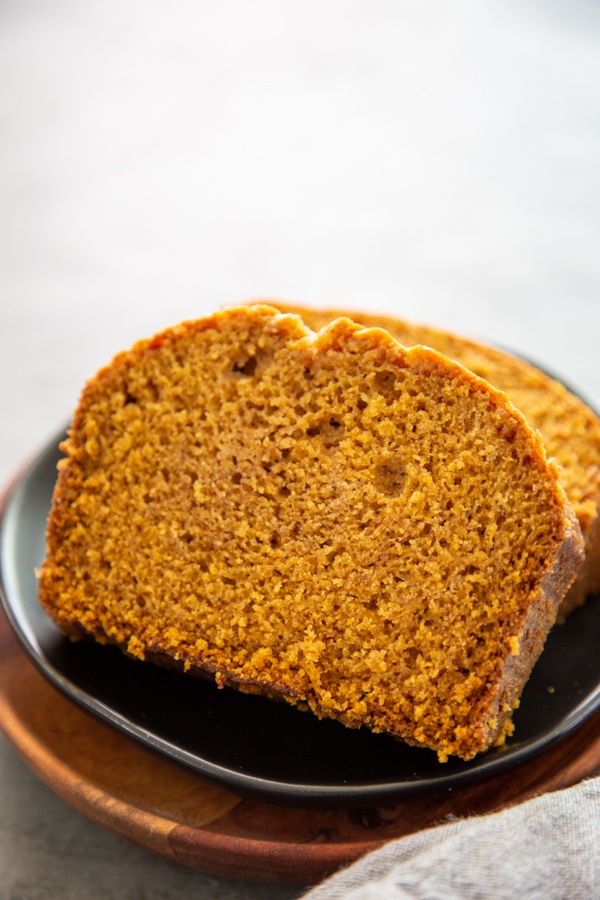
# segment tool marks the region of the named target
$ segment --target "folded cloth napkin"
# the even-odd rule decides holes
[[[394,841],[375,851],[303,895],[303,900],[419,900],[516,900],[592,900],[600,897],[600,778],[593,778],[568,789],[545,795],[498,813],[458,820]]]

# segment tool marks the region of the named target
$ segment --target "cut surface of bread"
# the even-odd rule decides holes
[[[426,345],[460,363],[498,389],[506,393],[511,401],[525,416],[530,425],[541,432],[548,457],[556,461],[561,469],[561,481],[579,522],[586,543],[586,559],[574,583],[562,603],[559,618],[563,617],[585,601],[586,596],[600,591],[600,420],[586,404],[557,381],[526,361],[502,350],[437,328],[408,322],[394,317],[331,309],[313,309],[271,301],[279,309],[298,313],[312,330],[318,330],[340,316],[345,316],[366,327],[383,327],[404,346]]]
[[[258,306],[233,309],[177,326],[122,353],[86,384],[64,449],[48,527],[48,547],[39,582],[40,602],[67,635],[114,643],[131,655],[214,677],[217,683],[280,698],[351,727],[365,726],[435,750],[443,761],[451,753],[469,760],[511,731],[510,716],[556,615],[557,607],[582,561],[582,538],[553,466],[547,462],[541,440],[501,392],[429,348],[402,348],[385,330],[364,328],[342,318],[315,335],[297,316]]]

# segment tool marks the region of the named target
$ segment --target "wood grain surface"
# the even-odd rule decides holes
[[[545,755],[512,772],[468,789],[405,800],[389,806],[358,809],[304,809],[283,807],[238,797],[128,738],[67,699],[40,674],[20,648],[3,613],[0,617],[0,726],[24,761],[55,793],[99,825],[172,860],[210,872],[258,881],[305,884],[313,883],[390,840],[444,822],[448,817],[487,813],[541,793],[566,787],[600,770],[600,714]]]

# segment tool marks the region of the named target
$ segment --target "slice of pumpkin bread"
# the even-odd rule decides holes
[[[431,347],[463,365],[508,395],[509,399],[525,416],[529,424],[541,432],[548,457],[559,463],[561,481],[578,520],[585,540],[586,552],[585,562],[561,606],[558,618],[563,618],[576,607],[584,603],[586,596],[600,591],[600,420],[586,404],[557,381],[524,360],[499,349],[437,328],[407,322],[397,318],[351,311],[309,309],[289,304],[272,301],[280,310],[297,312],[311,329],[318,330],[336,318],[346,316],[366,327],[383,327],[402,344],[408,347],[419,344]]]
[[[257,305],[233,309],[175,327],[120,354],[85,386],[64,451],[49,521],[47,557],[40,573],[40,602],[67,634],[116,644],[130,654],[215,678],[217,683],[281,698],[352,727],[362,726],[435,749],[442,760],[452,753],[469,760],[511,731],[510,715],[582,559],[582,538],[553,465],[547,462],[541,440],[503,395],[465,369],[429,348],[403,349],[384,329],[366,329],[342,318],[315,335],[298,317]]]

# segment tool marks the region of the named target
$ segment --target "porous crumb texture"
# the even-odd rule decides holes
[[[403,349],[386,332],[339,320],[315,336],[295,317],[261,306],[224,311],[208,319],[181,325],[120,355],[86,385],[66,445],[48,528],[48,553],[40,577],[40,602],[68,634],[113,642],[140,658],[177,661],[185,670],[210,673],[218,682],[278,696],[354,727],[363,725],[435,749],[442,760],[452,753],[468,759],[510,731],[510,714],[581,559],[581,537],[570,515],[554,468],[547,463],[541,441],[501,393],[435,352],[421,348]]]
[[[600,420],[588,406],[560,383],[524,360],[498,349],[467,338],[425,325],[414,324],[392,317],[366,314],[358,311],[318,310],[276,303],[278,308],[299,313],[310,328],[318,330],[339,316],[347,316],[364,326],[385,328],[402,344],[408,347],[420,344],[431,347],[458,362],[508,395],[511,401],[525,416],[528,422],[542,434],[547,455],[561,466],[561,481],[578,520],[586,543],[586,560],[561,606],[561,618],[583,603],[587,595],[600,591]]]

